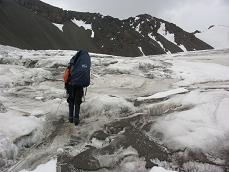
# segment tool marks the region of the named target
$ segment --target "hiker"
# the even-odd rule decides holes
[[[84,92],[83,88],[89,86],[90,84],[90,74],[91,60],[89,55],[87,51],[81,50],[78,53],[72,57],[69,64],[64,73],[64,76],[65,88],[68,96],[67,101],[69,105],[69,122],[72,123],[74,122],[77,126],[80,122],[79,114],[80,112],[80,105],[82,102],[82,97],[84,96]]]

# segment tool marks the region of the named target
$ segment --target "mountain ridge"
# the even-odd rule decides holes
[[[63,9],[50,5],[38,0],[2,0],[0,10],[0,12],[8,14],[7,26],[0,26],[0,28],[4,28],[5,31],[0,32],[0,43],[26,49],[72,49],[76,50],[81,49],[85,49],[91,52],[124,56],[134,56],[151,55],[169,53],[175,53],[185,51],[212,49],[213,47],[195,37],[193,33],[186,32],[181,28],[172,23],[166,21],[146,14],[142,14],[137,16],[122,20],[108,16],[104,16],[98,13],[79,12],[63,10]],[[2,7],[8,5],[8,11]],[[6,35],[11,35],[11,38],[6,38]],[[23,18],[27,18],[27,23],[26,24]],[[0,17],[0,21],[5,20],[6,19]],[[12,29],[12,25],[16,25],[15,29]],[[25,30],[26,34],[22,31]]]

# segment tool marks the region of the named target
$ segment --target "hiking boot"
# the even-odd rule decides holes
[[[76,126],[79,125],[80,121],[78,118],[74,118],[74,123]]]
[[[69,117],[69,122],[72,123],[73,123],[73,118],[71,117]]]

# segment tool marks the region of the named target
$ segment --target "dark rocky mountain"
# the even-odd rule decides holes
[[[25,49],[72,49],[77,50],[83,48],[91,52],[127,56],[133,56],[150,55],[168,53],[173,53],[185,51],[192,51],[197,50],[212,49],[213,47],[195,37],[195,34],[187,32],[174,24],[146,14],[122,20],[108,16],[104,16],[97,13],[89,13],[69,11],[58,8],[37,0],[0,0],[0,44],[13,46]]]

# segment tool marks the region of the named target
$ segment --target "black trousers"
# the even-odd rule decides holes
[[[74,86],[70,85],[68,85],[67,91],[69,95],[68,100],[67,100],[69,104],[69,119],[73,119],[73,118],[77,120],[79,120],[80,106],[80,105],[82,102],[82,98],[84,93],[83,91],[83,87]]]

